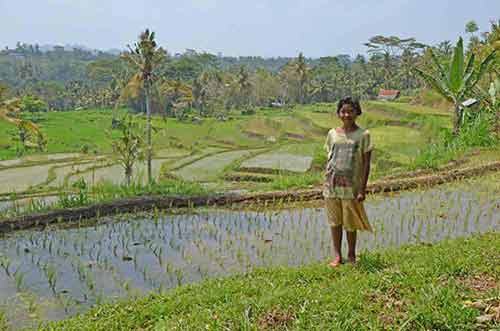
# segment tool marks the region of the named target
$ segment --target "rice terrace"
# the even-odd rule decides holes
[[[353,47],[351,56],[329,48],[313,48],[313,40],[306,41],[293,56],[233,56],[191,49],[178,53],[168,47],[166,25],[140,23],[155,29],[137,28],[124,44],[115,44],[113,32],[105,39],[109,50],[87,49],[74,35],[68,45],[54,45],[21,33],[15,38],[33,41],[14,44],[7,37],[0,52],[0,330],[498,330],[500,319],[500,20],[488,16],[499,5],[488,1],[488,10],[477,8],[477,20],[460,21],[449,39],[432,39],[416,27],[415,37],[404,35],[396,24],[392,35],[376,34],[345,47]],[[74,11],[100,16],[89,7],[65,6],[74,23],[63,23],[79,31],[80,18]],[[342,154],[347,143],[337,140],[359,132],[363,134],[350,153]],[[23,4],[0,4],[8,10],[19,10]],[[470,15],[464,0],[454,4]],[[366,231],[351,222],[366,222]],[[249,6],[248,15],[263,14]],[[45,5],[63,10],[62,3]],[[87,41],[98,45],[97,35]],[[308,49],[319,55],[304,56]],[[279,41],[270,47],[286,47]]]

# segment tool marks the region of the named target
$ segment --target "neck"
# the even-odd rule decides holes
[[[342,128],[346,131],[353,131],[358,128],[357,127],[356,123],[351,123],[353,124],[343,124]]]

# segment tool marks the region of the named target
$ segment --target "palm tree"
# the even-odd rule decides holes
[[[463,47],[463,39],[460,37],[454,50],[452,61],[450,65],[443,66],[434,54],[431,49],[429,49],[432,59],[437,69],[437,77],[423,71],[418,68],[414,68],[415,72],[428,84],[444,97],[454,104],[454,134],[458,134],[462,124],[463,112],[461,105],[467,93],[473,89],[486,71],[487,66],[495,57],[496,50],[493,50],[484,60],[480,62],[477,68],[474,67],[475,56],[472,52],[465,66]]]
[[[163,97],[169,102],[172,107],[172,110],[175,112],[180,109],[191,108],[193,103],[193,91],[192,87],[186,84],[179,80],[166,80],[160,85],[159,89]]]
[[[122,54],[122,57],[132,69],[136,72],[129,81],[123,92],[124,95],[137,95],[139,90],[143,88],[145,93],[147,122],[146,126],[147,142],[147,171],[149,184],[152,182],[152,152],[151,129],[151,89],[156,78],[156,71],[164,62],[166,58],[166,51],[162,48],[158,46],[155,40],[155,33],[147,29],[140,34],[138,43],[135,43],[134,48],[129,47],[129,52]]]
[[[446,41],[440,42],[437,46],[438,51],[444,55],[442,56],[448,57],[451,55],[452,51],[452,45],[450,41],[448,40],[444,40]]]
[[[304,102],[306,91],[305,91],[309,76],[309,69],[306,63],[305,58],[302,52],[300,52],[297,59],[295,67],[295,71],[298,77],[298,81],[299,103],[303,105]]]
[[[236,79],[235,84],[236,82],[236,87],[238,91],[238,106],[242,106],[247,107],[250,105],[250,97],[252,89],[252,85],[248,71],[245,66],[240,66]]]
[[[310,88],[310,93],[312,96],[317,98],[321,102],[328,102],[329,98],[329,96],[333,94],[334,88],[333,84],[329,81],[325,79],[320,78],[315,80],[314,79],[311,83]]]

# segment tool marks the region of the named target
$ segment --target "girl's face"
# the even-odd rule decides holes
[[[347,104],[344,104],[341,108],[338,114],[339,117],[345,126],[350,126],[354,124],[357,117],[357,113],[356,112],[351,105]]]

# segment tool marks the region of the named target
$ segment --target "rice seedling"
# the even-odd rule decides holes
[[[100,219],[88,226],[82,221],[73,228],[49,228],[39,232],[31,231],[24,235],[0,239],[0,249],[5,257],[16,256],[16,263],[31,265],[30,274],[23,275],[23,289],[38,291],[40,285],[33,281],[33,275],[46,276],[49,290],[58,295],[56,288],[71,288],[70,292],[64,294],[66,310],[71,313],[74,300],[82,301],[81,306],[86,307],[98,300],[121,296],[130,296],[216,276],[249,271],[257,266],[300,265],[329,258],[331,246],[324,210],[301,200],[292,204],[282,200],[268,205],[252,203],[243,208],[217,209],[197,209],[162,213],[158,212],[129,214],[112,218]],[[498,198],[494,195],[484,198],[485,194],[472,194],[476,185],[466,184],[432,191],[416,191],[368,201],[366,207],[375,231],[374,235],[362,235],[359,240],[360,250],[371,250],[386,246],[397,246],[413,242],[429,242],[485,231],[498,231]],[[5,266],[0,258],[0,265],[6,273],[12,273],[12,266]],[[123,256],[131,257],[132,261],[124,260]],[[49,268],[53,272],[49,278]]]
[[[24,278],[25,276],[23,272],[18,268],[13,274],[14,276],[16,287],[18,291],[22,291],[24,287]]]
[[[51,289],[54,296],[57,296],[56,288],[57,278],[57,272],[55,268],[51,265],[45,265],[45,273],[48,283],[50,289]]]
[[[0,267],[5,271],[6,275],[10,277],[11,275],[9,269],[11,264],[11,260],[6,256],[0,256]]]

